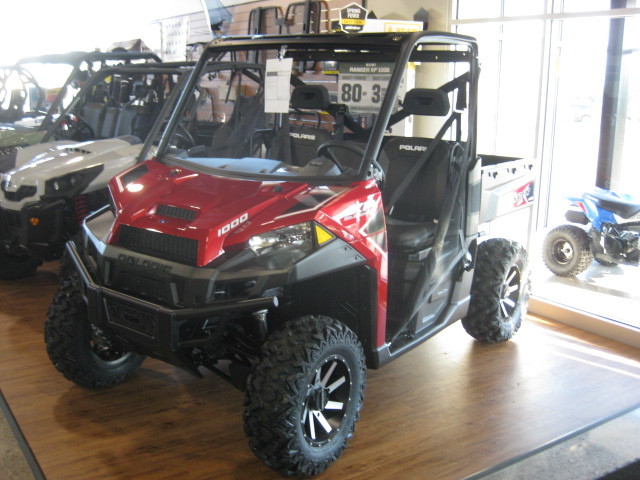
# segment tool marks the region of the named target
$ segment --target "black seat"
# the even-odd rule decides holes
[[[408,251],[420,251],[429,247],[437,226],[436,220],[439,219],[447,187],[451,143],[442,140],[432,154],[430,159],[420,170],[396,202],[392,211],[387,214],[386,219],[389,246],[391,250]],[[396,137],[389,140],[383,148],[380,162],[386,170],[386,182],[382,192],[384,204],[388,204],[396,189],[409,173],[415,163],[424,153],[434,139]]]
[[[114,107],[107,107],[105,110],[101,128],[99,131],[95,131],[97,137],[102,139],[111,138],[114,136],[120,110]]]
[[[595,192],[587,194],[599,207],[609,211],[625,219],[633,217],[640,212],[640,204],[629,201],[615,196],[605,192]]]
[[[379,160],[386,174],[386,181],[382,192],[384,205],[390,207],[386,219],[389,247],[390,251],[414,252],[424,250],[431,246],[437,227],[437,222],[441,215],[447,191],[451,150],[455,142],[418,137],[392,137],[384,143]],[[393,123],[411,115],[432,116],[447,116],[451,110],[448,95],[444,90],[416,88],[407,92],[402,103],[402,110],[394,114]],[[437,139],[441,137],[450,123],[445,122]],[[428,149],[431,153],[426,157]]]
[[[82,111],[82,118],[91,129],[94,135],[101,135],[104,118],[105,111],[106,107],[104,104],[97,102],[91,102],[83,106]]]
[[[264,92],[261,90],[253,96],[249,97],[242,95],[238,95],[233,111],[228,121],[219,127],[214,133],[210,150],[212,156],[224,158],[241,158],[251,155],[250,149],[251,143],[245,140],[250,137],[250,133],[264,128],[266,123],[266,116],[264,110]]]
[[[319,146],[332,138],[332,134],[329,130],[318,127],[296,126],[285,123],[277,132],[267,156],[273,159],[278,159],[297,166],[304,166],[315,157]],[[290,106],[297,111],[303,110],[320,112],[328,109],[330,105],[329,93],[326,87],[313,85],[296,86],[291,94]]]

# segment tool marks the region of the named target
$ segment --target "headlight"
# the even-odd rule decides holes
[[[50,179],[45,184],[45,195],[58,197],[59,196],[72,196],[77,194],[84,190],[103,170],[103,165],[97,165],[97,166]]]
[[[249,246],[253,251],[259,255],[263,255],[274,254],[285,248],[291,251],[307,252],[313,248],[312,226],[310,222],[300,223],[254,236],[249,239]]]

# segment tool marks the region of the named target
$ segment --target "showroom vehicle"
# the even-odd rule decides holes
[[[74,267],[63,280],[50,308],[45,328],[47,351],[54,366],[68,379],[85,388],[107,388],[128,379],[148,354],[202,377],[200,367],[211,370],[245,391],[244,427],[252,451],[268,466],[288,477],[319,474],[338,458],[353,432],[364,397],[366,368],[379,368],[458,320],[479,341],[500,342],[510,339],[521,325],[530,291],[525,248],[507,239],[492,238],[479,242],[481,163],[476,155],[477,47],[473,38],[453,34],[420,32],[409,34],[337,34],[218,39],[208,45],[162,134],[156,157],[117,175],[109,184],[111,204],[86,217],[79,241],[68,241],[66,250]],[[194,91],[209,90],[216,123],[201,121],[194,128],[195,147],[178,149],[173,140]],[[231,73],[212,75],[204,71],[212,61],[228,65]]]
[[[0,176],[0,279],[9,280],[32,275],[43,260],[57,259],[62,254],[65,242],[77,232],[85,216],[108,203],[107,183],[116,174],[138,162],[140,156],[147,156],[151,147],[143,150],[143,143],[181,76],[192,64],[149,63],[105,68],[96,73],[45,133],[41,143],[15,150],[0,157],[0,170],[5,171]]]
[[[40,142],[57,116],[75,95],[84,83],[100,68],[122,64],[145,62],[161,62],[157,54],[142,52],[71,52],[64,54],[53,54],[23,58],[11,67],[4,67],[0,79],[0,154],[9,153],[22,147]]]
[[[638,266],[640,262],[640,202],[629,195],[621,194],[608,190],[597,188],[593,191],[579,196],[569,197],[571,204],[564,216],[571,224],[560,225],[548,232],[543,243],[543,259],[546,266],[557,276],[565,277],[578,275],[588,268],[593,260],[605,266],[614,266],[620,264]]]

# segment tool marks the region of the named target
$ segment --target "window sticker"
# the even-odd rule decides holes
[[[290,79],[293,63],[293,58],[287,58],[283,59],[268,59],[266,66],[265,95],[265,113],[289,113],[290,93],[291,95]]]

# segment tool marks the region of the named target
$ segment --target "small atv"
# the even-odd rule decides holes
[[[565,277],[578,275],[587,269],[594,259],[603,266],[615,266],[619,264],[638,266],[640,262],[640,202],[629,195],[618,193],[596,187],[593,191],[577,196],[569,197],[571,204],[564,216],[571,224],[557,226],[548,233],[543,242],[543,259],[545,264],[556,276]]]
[[[86,215],[108,203],[107,183],[117,173],[130,167],[148,154],[152,146],[145,149],[142,140],[146,139],[173,89],[183,73],[193,65],[179,64],[149,63],[105,68],[97,72],[44,134],[41,143],[15,150],[0,157],[0,204],[0,280],[11,280],[32,275],[43,260],[58,259],[63,252],[65,241],[77,233]]]
[[[480,342],[501,342],[510,339],[521,325],[530,292],[526,250],[511,240],[492,238],[478,242],[482,170],[476,154],[477,46],[472,38],[451,33],[301,35],[218,39],[208,45],[176,108],[165,122],[156,157],[112,178],[109,205],[86,217],[79,242],[68,241],[66,249],[72,265],[51,305],[45,327],[47,351],[53,364],[66,378],[85,388],[107,388],[129,379],[148,354],[199,376],[204,366],[245,391],[244,425],[251,449],[266,465],[288,477],[319,474],[340,456],[353,432],[364,398],[366,368],[379,368],[458,320]],[[210,92],[191,133],[197,145],[179,149],[172,140],[194,93],[198,89]],[[205,70],[213,63],[220,69],[214,75]]]

